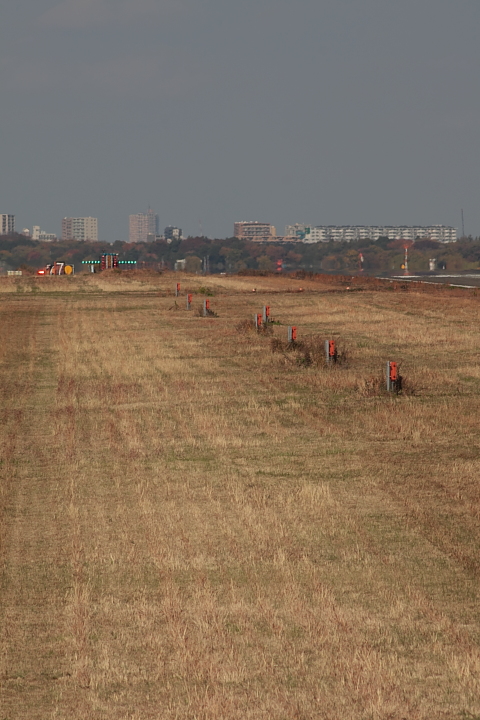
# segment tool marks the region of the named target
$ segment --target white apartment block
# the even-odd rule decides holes
[[[304,243],[331,242],[351,242],[363,240],[377,240],[381,237],[386,237],[391,240],[401,239],[414,241],[419,238],[426,238],[443,243],[455,242],[457,238],[457,232],[456,228],[440,225],[431,226],[322,226],[310,227],[310,231],[305,234]]]
[[[57,236],[52,233],[47,233],[41,230],[39,226],[33,226],[31,236],[32,239],[42,242],[54,242],[57,240]]]
[[[98,241],[98,218],[88,217],[70,218],[63,218],[62,223],[62,240],[93,241]]]
[[[7,235],[15,232],[15,215],[5,214],[0,214],[0,235]]]
[[[293,241],[304,241],[306,235],[309,235],[311,230],[312,226],[311,224],[297,223],[293,225],[287,225],[285,228],[285,239]]]
[[[260,242],[267,241],[275,239],[276,233],[275,227],[269,223],[264,223],[256,221],[242,221],[234,223],[234,237],[242,239]]]

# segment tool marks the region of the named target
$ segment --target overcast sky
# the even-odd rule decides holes
[[[273,223],[282,234],[286,223],[339,224],[448,224],[461,229],[460,212],[464,207],[466,232],[480,236],[480,91],[480,0],[138,0],[4,0],[0,15],[1,169],[0,212],[16,214],[17,229],[39,224],[44,231],[60,233],[62,216],[98,216],[100,240],[128,239],[128,215],[152,207],[159,214],[161,227],[174,223],[187,233],[221,237],[232,235],[235,220],[257,220]]]

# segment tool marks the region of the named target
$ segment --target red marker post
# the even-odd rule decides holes
[[[289,326],[288,329],[288,342],[291,343],[295,342],[297,339],[297,327],[295,326]]]
[[[401,389],[402,378],[399,373],[399,370],[397,362],[389,361],[386,367],[386,381],[387,391],[392,392],[398,393]]]
[[[204,300],[203,315],[206,316],[208,316],[210,312],[210,301],[208,298]]]
[[[260,330],[262,326],[262,315],[260,314],[255,314],[254,318],[255,322],[255,326],[257,330]]]
[[[325,340],[325,348],[326,360],[327,364],[337,361],[337,352],[336,345],[334,340]]]
[[[180,293],[181,286],[180,283],[177,283],[176,286],[175,296],[178,297]]]
[[[187,310],[191,310],[192,294],[187,294],[186,298],[186,302]]]

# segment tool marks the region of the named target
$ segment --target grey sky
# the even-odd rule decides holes
[[[62,216],[97,215],[101,240],[128,239],[128,215],[152,207],[159,213],[161,226],[177,224],[190,234],[231,235],[234,220],[252,219],[273,222],[281,233],[286,223],[306,221],[316,224],[450,224],[460,228],[460,209],[464,207],[467,232],[480,236],[480,154],[479,131],[480,1],[471,0],[239,0],[235,3],[221,0],[6,0],[2,7],[0,27],[2,161],[0,211],[16,214],[18,228],[39,224],[47,231],[59,233]]]

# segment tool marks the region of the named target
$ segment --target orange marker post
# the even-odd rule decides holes
[[[189,310],[191,309],[192,295],[193,294],[187,294],[186,299],[187,310]]]
[[[297,327],[295,326],[289,326],[288,329],[288,342],[291,343],[295,342],[297,339]]]
[[[327,364],[337,361],[337,354],[336,345],[334,340],[325,340],[325,350],[326,360]]]
[[[255,314],[254,318],[255,320],[255,326],[257,330],[260,330],[262,326],[262,315],[260,314]]]
[[[401,389],[401,379],[397,362],[389,361],[387,364],[386,373],[387,387],[387,391],[392,392],[398,393]]]
[[[181,285],[180,283],[177,283],[176,286],[175,296],[178,297],[180,293]]]

